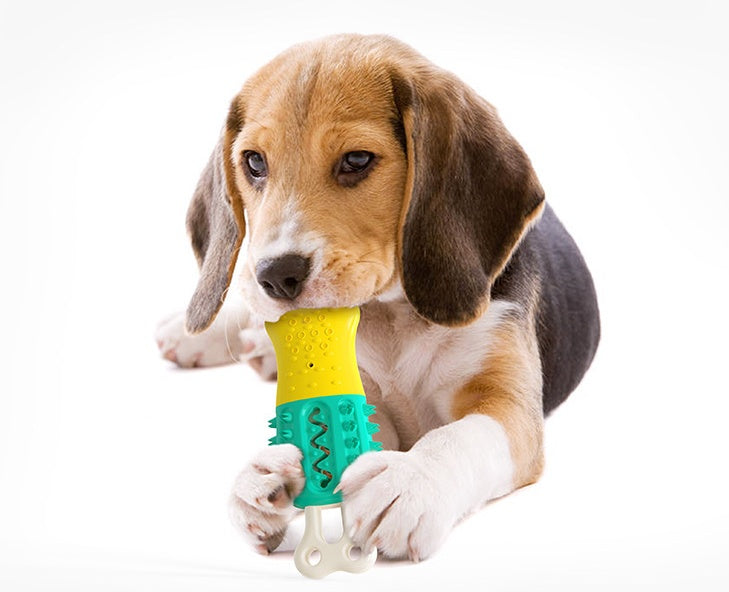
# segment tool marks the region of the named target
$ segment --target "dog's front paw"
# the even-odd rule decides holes
[[[422,459],[410,453],[391,451],[363,454],[343,474],[339,487],[343,491],[345,525],[352,541],[367,553],[374,546],[387,557],[396,558],[409,557],[413,562],[427,558],[440,547],[455,523],[448,498],[440,491],[437,478],[428,475]]]
[[[265,554],[271,553],[281,543],[289,523],[296,513],[292,501],[303,489],[305,479],[301,465],[301,451],[295,446],[288,444],[269,446],[256,456],[237,478],[230,498],[229,509],[231,520],[260,553]]]
[[[214,366],[236,362],[241,352],[242,345],[238,336],[238,326],[216,321],[210,328],[203,332],[195,335],[188,334],[185,329],[185,313],[181,312],[173,315],[159,323],[155,336],[162,357],[171,361],[184,368]]]

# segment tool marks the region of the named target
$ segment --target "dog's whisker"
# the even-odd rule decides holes
[[[228,330],[230,318],[230,311],[226,311],[226,315],[224,321],[224,335],[226,348],[229,358],[234,362],[238,362],[239,360],[235,355],[232,348],[230,341],[229,330]]]

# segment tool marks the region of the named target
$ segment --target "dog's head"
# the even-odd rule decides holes
[[[271,321],[292,308],[356,306],[401,287],[420,316],[443,325],[463,325],[477,318],[488,306],[491,288],[529,225],[541,213],[544,195],[525,153],[504,127],[492,107],[451,74],[436,67],[407,46],[386,36],[340,36],[294,47],[273,60],[250,79],[232,102],[223,134],[200,181],[188,213],[188,227],[202,273],[186,317],[190,332],[205,330],[216,315],[229,284],[247,226],[249,241],[239,280],[251,309]]]

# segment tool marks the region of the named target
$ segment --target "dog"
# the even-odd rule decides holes
[[[437,67],[408,46],[388,36],[341,35],[299,45],[279,55],[250,78],[232,102],[222,133],[189,205],[187,224],[201,276],[186,313],[161,324],[158,341],[164,356],[184,366],[221,364],[232,356],[248,359],[265,378],[275,376],[274,354],[261,325],[294,308],[362,307],[357,343],[358,360],[368,401],[374,404],[384,451],[364,454],[346,469],[341,480],[347,531],[365,553],[374,546],[387,557],[421,560],[433,555],[458,521],[487,502],[537,481],[543,469],[543,419],[572,393],[593,360],[600,337],[599,311],[592,277],[577,247],[549,205],[528,157],[500,120],[493,107],[452,74]],[[267,447],[238,475],[231,498],[231,517],[260,553],[270,553],[279,545],[295,512],[291,502],[304,486],[300,450],[291,444]],[[227,292],[234,290],[242,303],[233,314],[243,328],[216,318]],[[247,232],[247,249],[239,254]]]

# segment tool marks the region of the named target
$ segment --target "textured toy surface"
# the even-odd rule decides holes
[[[303,309],[286,312],[276,323],[266,323],[266,329],[274,345],[279,373],[276,405],[315,396],[326,396],[344,394],[357,394],[365,396],[356,361],[355,338],[360,316],[359,308],[338,308],[334,309]]]
[[[301,309],[285,313],[276,323],[266,323],[266,329],[273,343],[276,354],[278,375],[276,415],[268,424],[276,430],[276,435],[268,441],[272,444],[295,444],[302,452],[302,466],[305,476],[305,487],[293,502],[296,507],[305,508],[306,530],[294,554],[296,565],[301,573],[310,577],[319,578],[338,570],[360,572],[370,568],[376,558],[376,551],[353,558],[353,545],[345,532],[336,543],[328,543],[321,534],[321,507],[341,502],[341,494],[335,490],[346,467],[364,452],[382,449],[382,445],[371,438],[380,429],[367,418],[375,412],[375,407],[367,404],[356,360],[355,339],[360,313],[358,308],[324,309]]]
[[[286,313],[276,323],[266,323],[266,328],[273,343],[276,354],[278,373],[276,416],[268,424],[276,429],[276,435],[268,441],[272,444],[292,443],[301,449],[303,457],[302,464],[306,479],[304,490],[294,501],[295,506],[301,508],[311,505],[324,505],[341,502],[341,493],[333,493],[345,468],[361,454],[370,450],[381,450],[381,443],[372,441],[372,435],[380,429],[367,418],[375,412],[375,407],[367,404],[356,361],[355,339],[359,316],[359,308],[342,308],[338,309],[301,309]]]

